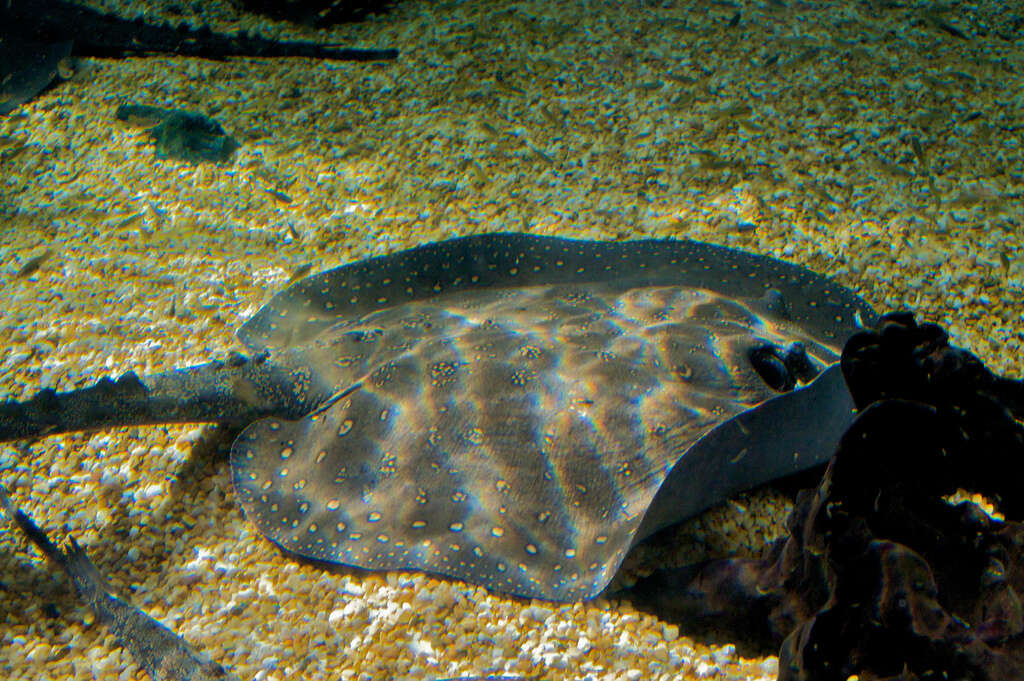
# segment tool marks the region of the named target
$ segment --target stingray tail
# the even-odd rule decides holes
[[[249,358],[238,355],[225,362],[218,361],[140,378],[132,371],[115,380],[104,378],[91,387],[59,393],[50,388],[42,390],[26,401],[0,403],[0,442],[78,431],[96,430],[110,427],[167,423],[189,423],[214,422],[241,425],[271,414],[287,418],[297,418],[310,408],[308,401],[297,399],[281,371],[265,363],[266,355]]]
[[[67,553],[51,541],[45,532],[33,520],[14,505],[4,488],[0,484],[0,508],[45,556],[61,568],[72,581],[80,597],[90,605],[100,620],[107,625],[120,643],[129,650],[135,659],[148,673],[153,681],[239,681],[236,677],[172,631],[130,603],[117,596],[81,547],[69,536]]]
[[[130,20],[100,12],[77,3],[63,0],[14,0],[0,3],[0,24],[16,26],[22,38],[47,43],[74,39],[76,55],[109,58],[120,58],[132,54],[163,53],[219,59],[235,56],[258,57],[302,57],[322,59],[368,61],[393,60],[398,56],[398,49],[358,49],[300,41],[279,41],[237,32],[233,34],[214,33],[207,27],[193,28],[185,24],[149,23],[141,19]]]

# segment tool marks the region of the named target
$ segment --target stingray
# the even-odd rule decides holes
[[[120,58],[136,55],[171,54],[217,59],[233,57],[301,57],[321,59],[367,61],[394,60],[398,55],[398,50],[348,48],[335,44],[321,44],[305,41],[278,41],[238,32],[234,34],[215,33],[206,27],[194,28],[185,24],[149,23],[141,19],[129,20],[65,0],[4,0],[0,5],[0,115],[8,114],[21,104],[32,99],[50,85],[58,74],[58,65],[70,67],[69,56]]]
[[[298,557],[378,570],[414,569],[465,580],[499,592],[563,601],[592,598],[608,584],[629,548],[639,540],[748,488],[827,462],[853,416],[853,404],[836,365],[843,342],[875,314],[857,295],[816,273],[770,258],[685,239],[602,242],[502,233],[457,238],[349,264],[302,279],[277,294],[236,332],[249,354],[139,378],[133,373],[70,392],[41,391],[28,401],[0,403],[0,441],[127,425],[217,421],[244,427],[231,447],[232,477],[245,515],[269,540]]]
[[[32,99],[46,88],[57,76],[61,68],[62,61],[70,58],[72,46],[71,41],[54,42],[42,44],[22,40],[12,35],[0,36],[0,116],[7,116],[20,105]]]

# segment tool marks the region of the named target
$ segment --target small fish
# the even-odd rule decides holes
[[[702,169],[709,170],[722,170],[727,169],[744,170],[745,164],[741,161],[736,161],[724,158],[712,151],[698,149],[693,152],[698,158],[699,164]]]
[[[57,73],[60,78],[64,80],[69,80],[75,75],[75,64],[73,59],[69,56],[60,59],[57,65]]]
[[[478,183],[482,185],[487,184],[491,178],[479,162],[474,159],[471,159],[468,165],[473,172]]]
[[[25,278],[30,276],[39,270],[43,263],[51,257],[54,253],[51,249],[46,248],[43,252],[26,260],[19,269],[14,277],[19,278]]]
[[[124,104],[119,106],[116,112],[116,120],[129,127],[144,129],[150,129],[164,122],[166,115],[165,111],[156,107],[140,105],[134,105]]]
[[[752,112],[752,108],[747,104],[740,102],[734,102],[716,111],[710,113],[710,117],[716,119],[724,119],[749,116]]]
[[[539,107],[540,112],[550,126],[557,128],[562,126],[562,119],[544,105],[542,103]]]
[[[495,89],[500,92],[509,96],[522,96],[527,95],[525,91],[500,79],[495,79]]]
[[[0,154],[2,154],[2,160],[6,161],[10,161],[15,159],[22,155],[29,148],[27,144],[15,143],[0,149]]]
[[[1011,263],[1007,250],[1003,250],[999,252],[999,258],[1002,269],[1003,275],[1006,276],[1008,275]]]
[[[913,153],[920,164],[923,168],[927,169],[927,160],[922,146],[920,140],[916,137],[911,137],[910,142]]]
[[[759,133],[764,132],[764,128],[761,126],[746,118],[737,118],[736,121],[737,125],[745,131],[749,133]]]
[[[340,161],[355,156],[364,156],[373,152],[375,148],[371,142],[361,141],[348,146],[344,148],[336,155],[336,159]]]
[[[288,286],[305,277],[313,270],[313,262],[307,262],[297,267],[288,279],[286,286]]]
[[[969,36],[958,28],[939,16],[935,13],[930,13],[926,16],[926,20],[934,27],[952,36],[965,41],[970,40]]]
[[[874,159],[876,166],[890,175],[894,177],[908,179],[913,177],[913,173],[900,166],[881,157],[876,156]]]
[[[998,201],[1000,197],[994,192],[987,188],[973,187],[969,187],[961,190],[956,196],[949,200],[948,205],[957,208],[968,208],[976,205],[980,203],[993,202]]]
[[[120,219],[116,224],[114,228],[117,231],[129,230],[139,225],[145,216],[144,211],[140,211]]]
[[[5,152],[11,149],[16,149],[26,146],[19,138],[11,136],[5,135],[0,137],[0,153]]]
[[[551,157],[548,153],[529,142],[526,142],[526,145],[537,158],[549,165],[555,165],[556,163],[555,159]]]
[[[684,110],[689,108],[696,100],[696,96],[691,92],[687,91],[683,91],[673,97],[670,101],[672,107],[679,110]]]
[[[84,551],[72,537],[68,537],[69,551],[65,551],[51,541],[44,532],[25,514],[14,506],[5,489],[0,485],[0,503],[5,513],[38,548],[48,559],[57,565],[67,574],[80,598],[90,605],[98,619],[108,627],[120,644],[129,650],[136,661],[149,675],[153,681],[237,681],[237,677],[196,649],[169,629],[134,606],[117,596]]]
[[[501,134],[494,125],[487,121],[480,121],[478,125],[484,131],[493,138],[499,138]]]
[[[929,109],[915,116],[911,119],[911,123],[922,128],[929,129],[942,126],[948,122],[950,118],[949,112],[941,109]]]
[[[265,189],[266,192],[279,203],[286,205],[292,203],[292,198],[287,194],[283,192],[277,190],[271,189]]]
[[[791,62],[792,65],[799,65],[811,60],[818,56],[821,51],[821,48],[817,46],[813,46],[808,48],[794,58]]]

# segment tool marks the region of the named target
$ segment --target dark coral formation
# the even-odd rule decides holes
[[[635,587],[638,604],[663,602],[667,591],[675,592],[668,615],[679,618],[728,618],[757,638],[781,641],[779,680],[822,681],[858,675],[863,679],[1024,679],[1024,613],[1020,598],[1024,585],[1022,503],[1017,466],[1024,456],[1024,383],[992,375],[972,353],[950,346],[944,330],[932,324],[917,325],[909,314],[886,315],[874,330],[854,336],[843,351],[842,369],[860,414],[842,441],[818,488],[801,492],[789,523],[791,535],[765,561],[721,560],[687,571],[661,571]],[[1008,520],[994,520],[972,503],[950,504],[942,498],[959,488],[980,492],[995,501]]]

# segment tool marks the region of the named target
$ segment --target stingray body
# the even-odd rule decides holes
[[[237,334],[254,355],[140,378],[132,374],[69,394],[44,391],[28,402],[0,404],[0,440],[115,425],[180,421],[221,421],[247,425],[232,445],[232,474],[244,511],[264,535],[294,555],[374,569],[417,569],[478,583],[494,590],[555,600],[591,598],[607,585],[631,544],[661,527],[685,518],[738,491],[826,461],[851,417],[852,404],[834,365],[843,341],[874,313],[856,295],[813,272],[772,259],[692,241],[593,242],[515,234],[492,234],[455,239],[347,265],[305,279],[275,295]]]

